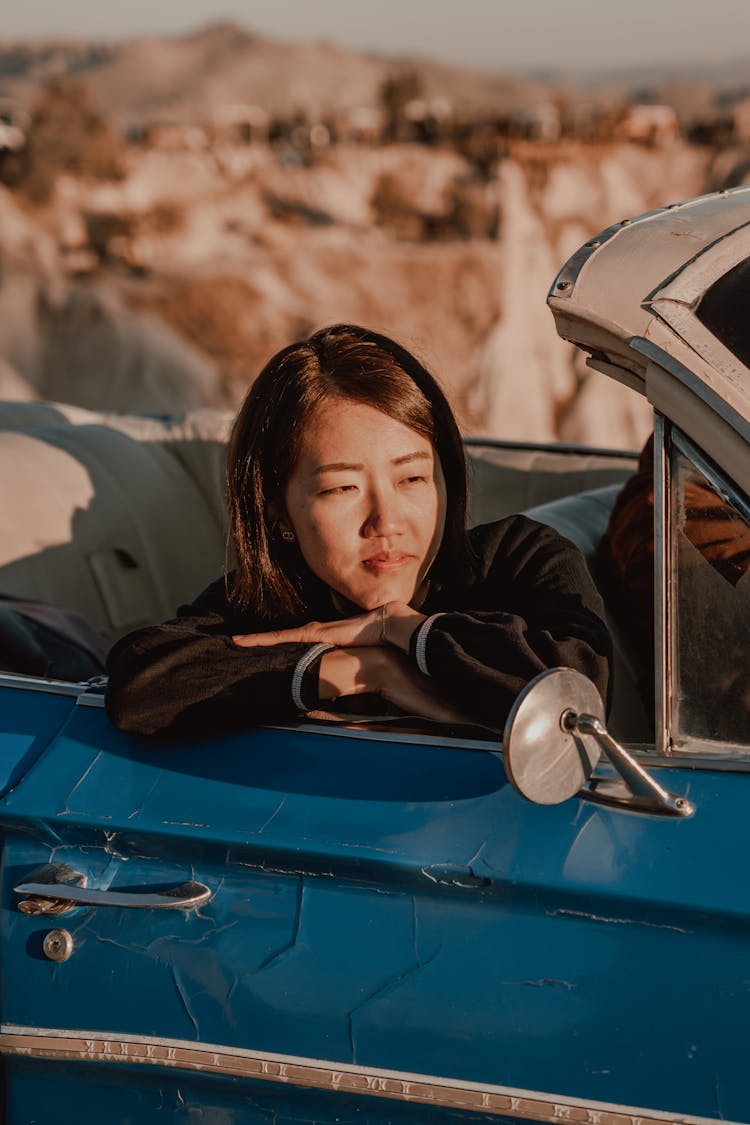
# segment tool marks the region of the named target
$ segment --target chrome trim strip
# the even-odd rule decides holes
[[[655,721],[656,749],[661,755],[666,756],[670,754],[670,691],[669,666],[671,647],[668,630],[670,618],[668,576],[671,571],[668,555],[670,550],[669,521],[669,466],[667,446],[671,429],[662,415],[654,411],[654,560],[655,566],[654,639]]]
[[[693,393],[744,440],[750,444],[750,423],[744,418],[715,390],[686,367],[677,359],[646,338],[633,337],[629,342],[631,348],[651,362],[662,368]]]
[[[584,1125],[716,1125],[714,1119],[639,1108],[503,1086],[491,1085],[301,1057],[268,1054],[240,1048],[114,1033],[1,1025],[0,1030],[0,1053],[29,1058],[89,1062],[152,1065],[291,1085],[328,1092],[379,1097],[403,1103],[464,1110],[558,1125],[561,1120],[575,1121]]]
[[[681,744],[673,744],[668,756],[638,749],[634,751],[632,746],[625,744],[641,764],[651,769],[675,769],[720,772],[741,774],[750,772],[750,751],[748,747],[732,743],[728,744],[721,744],[719,749],[713,744],[698,740],[693,740],[690,750],[685,750]]]
[[[40,691],[46,694],[54,694],[70,696],[79,696],[88,690],[88,685],[84,682],[73,682],[42,678],[4,672],[0,674],[0,688],[5,687],[16,689]]]
[[[382,741],[496,753],[502,753],[501,735],[498,731],[496,740],[492,740],[488,729],[482,737],[442,735],[437,731],[435,735],[414,733],[398,728],[397,724],[404,721],[404,716],[368,716],[359,721],[361,725],[353,725],[355,720],[342,714],[341,722],[335,719],[270,725],[253,729],[291,731],[326,736]],[[364,724],[371,723],[384,724],[393,723],[395,730],[375,730]]]
[[[551,443],[531,442],[468,436],[463,438],[463,444],[468,450],[485,448],[512,451],[539,452],[553,454],[598,456],[606,459],[619,460],[623,459],[637,462],[640,450],[616,449],[573,443],[555,442]]]

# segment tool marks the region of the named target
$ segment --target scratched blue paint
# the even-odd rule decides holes
[[[695,817],[675,822],[603,809],[574,800],[550,809],[527,804],[507,784],[500,754],[295,731],[262,730],[188,747],[155,747],[116,734],[98,708],[74,707],[20,784],[0,801],[3,834],[2,1022],[174,1038],[522,1088],[674,1112],[747,1121],[750,1099],[745,1043],[750,1016],[749,898],[747,876],[749,775],[715,771],[655,770],[656,779],[695,801]],[[177,1084],[188,1104],[214,1106],[215,1121],[439,1121],[441,1116],[411,1107],[183,1074]],[[72,863],[100,888],[169,885],[194,877],[208,884],[214,895],[197,913],[81,908],[53,922],[18,913],[11,887],[37,865],[51,860]],[[102,1063],[64,1069],[46,1063],[10,1061],[7,1070],[11,1122],[25,1120],[17,1106],[37,1106],[42,1088],[62,1091],[84,1071],[91,1106],[111,1088],[123,1120],[183,1121],[189,1112],[176,1101],[174,1074],[138,1075],[139,1093]],[[42,938],[54,924],[69,928],[77,946],[69,962],[54,966],[41,953]],[[35,699],[35,716],[43,722],[46,699]]]

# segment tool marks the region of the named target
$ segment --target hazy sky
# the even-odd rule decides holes
[[[287,0],[127,0],[29,0],[22,4],[7,0],[0,25],[1,38],[59,35],[117,38],[145,33],[179,33],[218,19],[232,19],[269,36],[292,40],[327,39],[347,46],[389,53],[416,52],[445,60],[500,69],[522,69],[552,67],[594,68],[662,64],[707,63],[746,58],[750,47],[750,0],[712,0],[699,4],[684,0],[465,0]]]

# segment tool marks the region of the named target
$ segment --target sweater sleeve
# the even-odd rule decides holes
[[[583,558],[575,546],[552,529],[519,516],[475,531],[483,573],[480,581],[468,591],[462,607],[435,614],[426,631],[418,631],[412,639],[412,654],[432,680],[440,695],[467,714],[492,727],[501,727],[519,691],[540,672],[560,665],[574,668],[591,678],[606,701],[611,648],[610,637],[602,619],[603,606]]]
[[[253,648],[235,647],[231,635],[262,626],[240,622],[228,605],[221,580],[207,589],[194,603],[180,608],[176,619],[132,633],[115,644],[108,657],[107,713],[115,726],[126,733],[174,738],[196,737],[226,733],[266,722],[276,722],[299,715],[299,700],[310,710],[317,705],[318,669],[322,651],[309,660],[310,644],[292,643]]]

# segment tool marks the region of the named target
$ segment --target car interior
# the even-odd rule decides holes
[[[225,561],[224,455],[232,417],[225,412],[197,411],[175,419],[106,414],[50,403],[16,402],[0,404],[0,476],[12,484],[0,514],[0,670],[21,673],[39,665],[25,660],[18,618],[37,624],[25,643],[43,647],[56,633],[76,637],[75,654],[87,647],[97,658],[96,672],[109,645],[135,628],[172,617],[178,605],[189,601],[222,571]],[[486,522],[519,511],[550,525],[577,544],[597,580],[597,551],[619,488],[636,467],[637,453],[467,439],[470,479],[470,523]],[[628,742],[652,742],[653,717],[647,714],[638,685],[637,671],[620,623],[607,613],[616,651],[609,725],[614,736]],[[60,653],[53,669],[54,678],[79,680],[81,667],[69,653]]]

